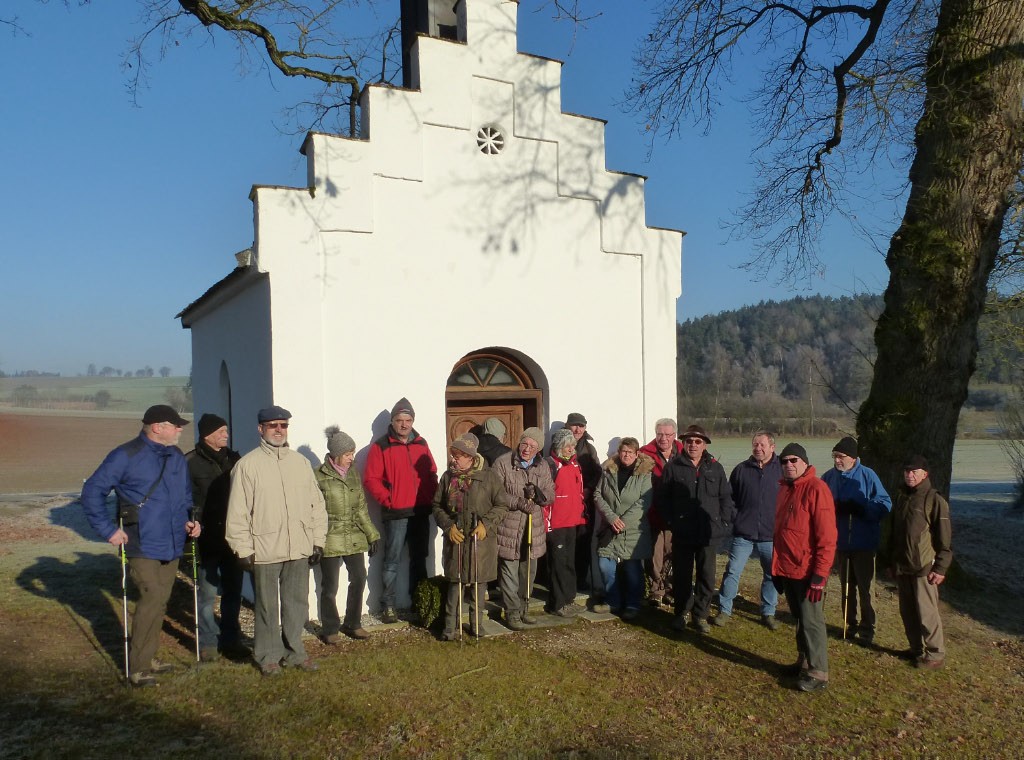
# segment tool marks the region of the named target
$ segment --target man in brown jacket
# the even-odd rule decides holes
[[[910,648],[906,653],[918,668],[937,669],[944,665],[945,653],[943,631],[938,608],[938,588],[944,581],[952,560],[951,541],[951,526],[948,503],[931,484],[928,475],[929,464],[923,456],[914,454],[904,464],[904,485],[900,488],[892,514],[892,572],[897,584],[900,611]]]

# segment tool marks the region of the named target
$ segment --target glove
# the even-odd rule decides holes
[[[246,557],[238,557],[238,565],[242,570],[251,572],[254,570],[255,560],[255,553]]]
[[[449,540],[456,544],[461,544],[465,539],[465,535],[459,530],[458,525],[454,524],[449,528],[448,535]]]
[[[818,575],[811,577],[809,586],[806,595],[807,600],[812,603],[817,603],[821,601],[823,597],[825,588],[825,579]]]
[[[318,546],[314,546],[312,553],[308,558],[308,562],[309,566],[314,566],[320,563],[323,556],[323,548]]]
[[[524,498],[530,501],[536,501],[537,490],[535,484],[529,483],[524,487]]]
[[[486,538],[487,534],[486,528],[482,522],[479,522],[475,528],[472,533],[473,537],[480,541],[484,540]]]
[[[371,558],[376,554],[379,549],[380,543],[380,539],[372,541],[369,545],[368,553]]]

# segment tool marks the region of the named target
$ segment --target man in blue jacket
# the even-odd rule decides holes
[[[184,425],[189,424],[169,405],[157,405],[149,408],[143,416],[143,426],[139,436],[113,450],[83,486],[81,502],[92,528],[111,545],[124,548],[133,581],[138,589],[139,597],[132,620],[128,679],[133,686],[152,686],[157,683],[153,675],[170,669],[155,659],[164,616],[186,538],[200,536],[200,525],[189,518],[192,500],[189,472],[184,455],[176,445]],[[117,515],[108,508],[106,500],[112,490],[117,496]]]
[[[762,569],[760,611],[763,624],[774,632],[780,625],[775,617],[778,595],[771,573],[776,502],[782,476],[779,458],[775,455],[775,437],[767,430],[758,430],[752,437],[752,455],[733,469],[729,481],[736,510],[728,561],[719,594],[719,614],[711,621],[718,626],[724,626],[729,622],[741,575],[752,553],[757,553]]]
[[[837,443],[832,451],[834,467],[823,475],[822,479],[830,488],[835,504],[838,535],[836,558],[838,564],[842,592],[841,601],[845,614],[845,636],[850,639],[855,634],[859,642],[866,645],[871,643],[874,637],[876,617],[871,598],[871,586],[875,571],[875,560],[881,537],[881,522],[892,510],[892,501],[875,472],[862,464],[858,458],[857,440],[847,435]],[[860,621],[858,626],[858,601],[860,609]],[[856,586],[856,593],[851,593],[852,586]]]

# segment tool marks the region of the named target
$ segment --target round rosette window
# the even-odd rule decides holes
[[[493,125],[485,125],[478,130],[477,137],[477,142],[479,150],[486,155],[497,155],[503,152],[505,145],[505,137],[499,128]]]

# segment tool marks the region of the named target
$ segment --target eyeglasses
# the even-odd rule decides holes
[[[263,427],[266,429],[271,430],[281,429],[285,430],[289,428],[289,422],[269,422],[267,423],[263,423]]]
[[[798,462],[800,458],[794,457],[789,457],[785,458],[780,458],[780,462],[784,464],[794,464]]]

